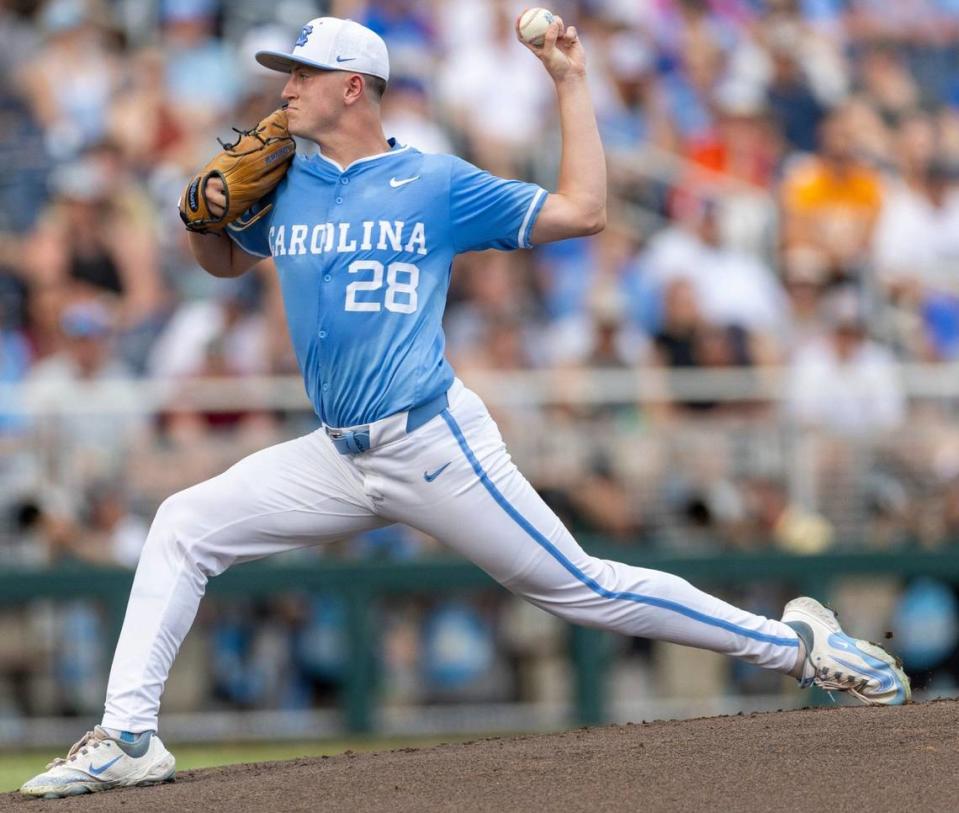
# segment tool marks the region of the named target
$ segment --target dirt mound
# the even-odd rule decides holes
[[[576,730],[560,734],[491,739],[425,748],[243,765],[181,773],[175,783],[48,802],[28,801],[16,794],[0,795],[0,809],[29,810],[25,804],[59,813],[132,810],[138,813],[204,811],[345,812],[506,811],[757,811],[954,811],[959,809],[959,701],[938,701],[899,708],[838,708],[649,723]]]

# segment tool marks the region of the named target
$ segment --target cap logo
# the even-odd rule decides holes
[[[336,60],[339,63],[341,63],[355,60],[356,58],[357,57],[353,57],[345,58],[337,55]]]
[[[295,43],[294,47],[301,47],[307,44],[308,39],[313,30],[312,24],[304,25]]]

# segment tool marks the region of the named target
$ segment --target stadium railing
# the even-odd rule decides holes
[[[374,730],[376,705],[374,644],[376,628],[374,614],[378,598],[494,589],[495,584],[482,570],[460,559],[440,559],[394,562],[330,561],[313,565],[253,563],[236,567],[209,582],[208,595],[262,597],[294,591],[336,593],[344,598],[349,646],[349,662],[340,702],[346,728],[357,733]],[[635,565],[665,570],[704,586],[715,587],[769,581],[788,583],[801,592],[825,599],[833,582],[851,576],[882,576],[900,580],[927,575],[959,584],[959,550],[880,552],[849,551],[807,556],[784,555],[777,552],[736,553],[713,556],[682,557],[642,554],[592,538],[584,544],[595,556],[616,558]],[[15,605],[37,600],[93,599],[105,603],[115,625],[109,650],[119,632],[133,574],[122,569],[78,567],[31,570],[8,570],[0,574],[0,604]],[[608,662],[608,634],[571,625],[568,652],[574,675],[572,704],[579,724],[597,724],[607,720],[604,685]]]

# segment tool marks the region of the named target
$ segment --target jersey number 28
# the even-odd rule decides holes
[[[402,262],[392,262],[386,268],[386,290],[381,303],[388,311],[406,314],[415,312],[417,308],[417,289],[419,278],[419,270],[416,265]],[[384,276],[384,265],[376,260],[359,260],[351,263],[348,268],[349,274],[372,273],[371,278],[355,280],[347,285],[345,307],[346,311],[377,312],[381,310],[380,296],[358,299],[358,295],[380,290],[383,286]]]

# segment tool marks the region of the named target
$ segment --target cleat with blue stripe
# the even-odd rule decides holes
[[[840,627],[835,612],[810,597],[801,597],[788,602],[781,620],[793,629],[805,645],[806,657],[800,685],[804,688],[815,686],[828,691],[844,691],[868,705],[903,705],[911,700],[910,682],[899,661],[879,645],[847,635]]]
[[[175,759],[153,731],[131,736],[125,734],[116,739],[98,725],[72,746],[66,757],[56,759],[47,765],[47,770],[26,782],[20,789],[20,794],[45,798],[58,798],[102,791],[114,788],[150,785],[171,781],[175,774]]]

